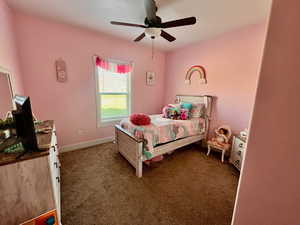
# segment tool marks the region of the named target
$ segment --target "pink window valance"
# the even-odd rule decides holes
[[[110,62],[106,60],[99,57],[96,57],[96,65],[102,68],[103,69],[116,73],[120,73],[123,74],[128,73],[132,71],[132,65],[128,64],[120,64],[112,62]]]

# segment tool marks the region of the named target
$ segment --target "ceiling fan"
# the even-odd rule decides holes
[[[162,21],[160,17],[156,15],[158,8],[155,1],[153,0],[144,0],[146,12],[146,17],[144,23],[144,25],[128,23],[123,22],[111,21],[111,24],[116,25],[144,28],[145,30],[143,33],[134,40],[136,42],[141,41],[146,35],[154,39],[159,36],[163,37],[164,38],[170,42],[172,42],[176,40],[176,38],[171,35],[163,30],[164,29],[168,28],[184,26],[188,25],[192,25],[196,23],[196,18],[194,17],[190,17],[173,21],[163,22]]]

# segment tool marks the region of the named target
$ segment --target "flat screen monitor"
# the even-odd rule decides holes
[[[19,138],[22,143],[25,150],[26,151],[39,151],[37,140],[32,112],[31,107],[30,98],[26,96],[15,96],[14,100],[17,110],[13,111],[14,121],[15,119],[17,137]]]

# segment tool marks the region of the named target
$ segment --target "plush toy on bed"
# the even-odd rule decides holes
[[[179,104],[169,104],[163,108],[163,118],[167,118],[175,120],[187,120],[189,117],[189,110],[185,108],[181,108]]]
[[[182,108],[181,110],[180,119],[183,120],[187,120],[189,117],[189,110],[187,109]]]
[[[180,119],[181,111],[180,112],[180,107],[179,107],[176,105],[170,104],[166,106],[163,109],[163,117],[166,118],[177,120]]]

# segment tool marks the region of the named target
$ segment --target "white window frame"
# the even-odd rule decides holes
[[[96,108],[97,117],[97,127],[106,127],[114,125],[120,122],[120,120],[127,117],[131,114],[133,106],[132,95],[133,97],[132,84],[133,70],[134,66],[133,63],[121,61],[110,59],[107,60],[110,62],[122,64],[132,64],[132,70],[128,76],[128,95],[126,91],[126,93],[118,92],[120,93],[115,92],[111,93],[104,93],[100,94],[99,91],[100,87],[99,86],[99,67],[95,64],[95,70],[96,90],[96,104],[97,110]],[[101,95],[113,95],[116,94],[125,94],[129,97],[127,97],[128,116],[110,117],[111,118],[102,119],[101,114]],[[94,62],[97,60],[94,56]]]

